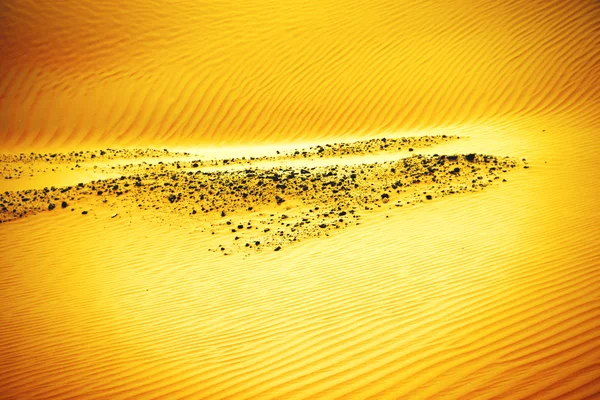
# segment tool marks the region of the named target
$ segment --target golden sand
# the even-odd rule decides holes
[[[0,295],[0,398],[96,398],[291,399],[506,398],[597,398],[600,394],[600,172],[598,167],[600,116],[600,7],[596,1],[415,1],[249,2],[83,2],[6,1],[0,8]]]

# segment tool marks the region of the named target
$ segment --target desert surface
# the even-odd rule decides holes
[[[0,365],[0,399],[591,399],[600,397],[600,6],[597,1],[329,1],[236,2],[187,0],[43,2],[7,0],[0,7]]]

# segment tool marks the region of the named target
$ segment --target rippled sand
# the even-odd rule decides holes
[[[209,1],[102,3],[86,1],[76,3],[4,2],[0,8],[0,163],[3,215],[0,231],[0,398],[168,398],[231,399],[332,398],[596,398],[600,392],[600,173],[598,167],[600,115],[600,6],[594,1],[433,2],[425,1],[230,3]],[[127,195],[74,194],[64,209],[59,201],[43,197],[43,208],[20,217],[6,205],[26,192],[52,186],[84,190],[125,176],[135,185],[136,175],[158,173],[163,166],[172,174],[201,170],[231,180],[250,168],[298,170],[351,172],[359,164],[378,165],[361,188],[381,188],[391,162],[458,155],[464,169],[468,153],[515,159],[519,164],[483,190],[469,190],[409,203],[396,192],[388,203],[375,191],[359,222],[283,244],[235,247],[228,221],[259,219],[303,209],[303,201],[265,202],[260,210],[215,210],[197,214],[162,196],[159,209],[125,200]],[[461,136],[429,146],[371,153],[302,157],[293,150],[343,142],[411,136]],[[32,151],[50,158],[15,162],[14,156]],[[127,156],[101,155],[108,147]],[[134,147],[159,149],[135,154]],[[50,154],[70,154],[66,162]]]

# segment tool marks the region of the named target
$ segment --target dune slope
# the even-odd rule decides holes
[[[597,143],[578,148],[561,138],[566,125],[547,127],[558,134],[554,141],[515,145],[518,140],[504,142],[518,154],[534,154],[530,169],[511,172],[508,183],[481,192],[457,194],[407,208],[396,208],[365,215],[361,225],[330,236],[302,241],[282,249],[225,255],[215,249],[227,240],[227,234],[214,234],[193,219],[161,218],[147,212],[113,214],[117,206],[93,206],[87,216],[61,209],[0,224],[0,250],[2,255],[0,333],[0,387],[5,398],[196,398],[211,399],[350,398],[594,398],[598,393],[600,342],[600,291],[598,186],[588,183],[599,176],[595,164]],[[485,148],[488,137],[470,146]]]
[[[422,129],[472,123],[486,123],[495,118],[575,112],[582,107],[598,107],[600,80],[600,6],[594,0],[480,1],[448,1],[423,0],[358,2],[353,0],[260,2],[197,1],[165,2],[161,1],[99,2],[89,0],[49,2],[7,0],[0,9],[0,49],[0,145],[7,151],[87,148],[94,147],[283,142],[322,138],[358,137],[399,130]]]

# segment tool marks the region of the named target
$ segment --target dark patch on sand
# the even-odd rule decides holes
[[[457,193],[478,191],[498,181],[504,173],[524,163],[512,158],[478,154],[425,156],[412,153],[409,157],[387,162],[313,167],[283,167],[263,168],[253,167],[251,163],[260,161],[356,155],[399,150],[436,144],[457,137],[437,136],[429,137],[373,140],[313,147],[274,157],[245,158],[203,161],[178,161],[153,165],[132,165],[130,173],[114,179],[99,180],[65,187],[6,192],[0,194],[0,221],[4,222],[44,211],[59,212],[68,206],[87,205],[91,202],[115,203],[133,210],[147,211],[160,210],[203,221],[213,234],[217,232],[230,236],[229,242],[213,250],[229,253],[243,249],[259,249],[283,250],[288,245],[306,238],[328,235],[333,231],[359,224],[363,214],[382,207],[402,207]],[[203,166],[236,165],[238,169],[225,169],[217,171],[202,171]],[[74,163],[81,153],[70,153]],[[51,155],[42,155],[42,159],[56,159]]]

